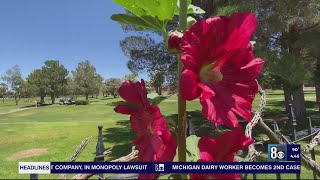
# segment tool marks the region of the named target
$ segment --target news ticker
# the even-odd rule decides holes
[[[300,156],[300,145],[298,144],[268,144],[268,160],[271,161],[300,161],[301,157]]]
[[[300,162],[294,161],[288,161],[284,162],[209,162],[165,162],[161,163],[157,162],[19,162],[19,174],[74,174],[83,173],[96,174],[109,173],[113,174],[122,173],[134,173],[153,174],[158,173],[173,174],[177,173],[182,174],[182,173],[189,174],[230,174],[235,173],[244,174],[259,173],[270,174],[277,173],[298,174],[301,170]]]

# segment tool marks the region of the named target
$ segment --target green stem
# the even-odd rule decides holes
[[[178,81],[178,131],[178,161],[181,162],[186,162],[186,100],[183,99],[180,92],[180,88],[179,83],[181,76],[182,72],[182,68],[183,66],[181,62],[181,55],[178,55]],[[179,30],[180,32],[184,32],[186,30],[187,26],[187,0],[180,0],[179,3],[180,8],[179,11]],[[181,174],[181,179],[187,179],[187,175],[185,174]]]

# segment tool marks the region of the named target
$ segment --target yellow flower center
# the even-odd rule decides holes
[[[200,79],[204,84],[207,84],[213,82],[218,82],[222,80],[223,78],[223,76],[221,72],[213,70],[214,66],[215,68],[215,63],[210,63],[212,64],[203,65],[201,68],[199,73]]]

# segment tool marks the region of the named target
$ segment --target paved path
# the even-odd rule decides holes
[[[19,108],[8,111],[10,112],[0,113],[0,115],[3,115],[13,113],[27,110],[37,108],[35,107],[32,107],[28,108]]]

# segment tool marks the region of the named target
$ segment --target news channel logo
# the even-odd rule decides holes
[[[287,146],[284,144],[268,144],[268,160],[271,161],[286,161],[287,155]]]
[[[155,167],[155,171],[160,172],[164,172],[165,168],[164,169],[164,164],[156,164]]]

